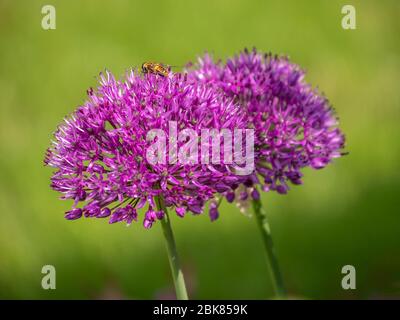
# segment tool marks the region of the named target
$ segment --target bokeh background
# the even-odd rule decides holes
[[[96,75],[106,67],[119,76],[128,68],[149,60],[161,61],[173,65],[184,65],[206,50],[223,59],[246,47],[288,55],[308,71],[307,79],[327,95],[340,116],[341,127],[346,134],[348,155],[321,171],[305,170],[304,186],[296,186],[285,196],[267,194],[262,197],[268,212],[278,255],[289,292],[294,297],[317,299],[400,298],[400,223],[399,200],[400,170],[399,125],[400,41],[400,0],[327,1],[270,0],[136,1],[63,1],[59,0],[31,1],[0,0],[0,298],[34,299],[113,298],[140,299],[173,297],[171,276],[159,223],[147,231],[139,223],[127,227],[123,224],[109,225],[106,220],[86,219],[71,222],[64,220],[63,213],[70,207],[70,203],[59,201],[58,195],[48,187],[51,169],[43,166],[42,160],[53,131],[62,118],[85,100],[86,89],[96,85]],[[272,298],[273,294],[262,246],[254,218],[243,216],[235,207],[224,204],[219,221],[210,224],[207,214],[172,221],[191,296],[195,298],[254,299]],[[341,267],[347,264],[355,265],[357,272],[357,289],[345,291],[341,287]],[[41,7],[46,4],[55,5],[57,29],[46,31],[41,28]],[[357,14],[357,30],[343,30],[341,9],[344,4],[354,4]],[[57,273],[57,290],[41,289],[42,265],[55,265]]]

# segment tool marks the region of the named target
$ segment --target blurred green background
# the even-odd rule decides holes
[[[400,0],[327,1],[270,0],[136,1],[121,0],[113,1],[30,1],[0,0],[0,215],[0,298],[79,298],[119,298],[139,299],[171,297],[172,292],[170,271],[159,223],[148,231],[138,224],[127,227],[123,224],[108,225],[106,220],[84,219],[72,222],[64,220],[63,214],[71,205],[58,200],[58,195],[48,187],[52,169],[43,166],[42,160],[53,131],[63,117],[84,101],[86,89],[96,85],[96,75],[106,67],[119,76],[130,66],[138,66],[145,60],[161,61],[173,65],[183,65],[206,50],[223,59],[246,47],[288,55],[308,71],[307,79],[327,95],[338,112],[350,154],[321,171],[306,170],[303,186],[295,187],[285,196],[267,194],[262,197],[269,215],[277,252],[289,292],[294,297],[319,299],[400,298],[400,288],[399,135],[400,31]],[[220,219],[211,224],[207,215],[173,219],[173,225],[190,292],[192,298],[258,299],[271,298],[273,293],[261,242],[254,219],[240,214],[236,208],[224,204]],[[357,272],[357,289],[345,291],[341,287],[341,267],[347,264],[355,265]],[[357,30],[343,30],[341,26],[341,6],[351,3],[356,7]],[[41,268],[49,263],[57,269],[57,290],[41,289]],[[41,28],[41,9],[47,3],[56,7],[57,29],[46,31]]]

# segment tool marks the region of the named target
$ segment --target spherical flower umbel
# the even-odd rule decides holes
[[[157,129],[165,131],[168,139],[170,121],[177,123],[178,129],[191,129],[200,135],[202,129],[229,129],[244,128],[248,125],[243,110],[237,105],[202,83],[193,83],[181,75],[175,74],[165,77],[149,74],[142,77],[131,70],[122,81],[116,80],[111,73],[107,72],[100,77],[100,85],[97,91],[89,89],[87,102],[66,118],[54,134],[55,139],[46,154],[45,164],[57,168],[52,177],[52,188],[62,194],[62,199],[73,199],[73,208],[65,214],[65,218],[72,220],[84,217],[109,218],[110,223],[124,221],[129,224],[138,219],[138,210],[146,206],[143,223],[146,228],[150,228],[155,221],[163,218],[164,212],[156,210],[155,198],[162,196],[167,207],[174,207],[178,216],[182,217],[189,211],[198,214],[202,212],[205,202],[213,197],[220,190],[227,190],[240,180],[223,160],[218,164],[186,163],[170,163],[168,154],[165,163],[150,163],[147,156],[148,149],[155,141],[149,141],[147,134],[152,130]],[[215,210],[212,210],[212,219],[216,219]],[[179,141],[180,146],[186,141]]]
[[[324,168],[332,159],[342,156],[341,150],[344,146],[344,136],[337,127],[337,119],[327,99],[310,86],[304,79],[305,73],[297,65],[292,63],[285,57],[281,57],[258,53],[255,49],[251,52],[245,50],[233,58],[227,60],[225,64],[220,61],[215,62],[208,54],[198,60],[198,63],[189,70],[189,77],[195,82],[202,82],[221,90],[223,94],[234,99],[246,110],[251,125],[255,131],[255,145],[256,173],[246,181],[246,186],[253,197],[259,197],[258,193],[253,191],[252,186],[260,182],[264,191],[273,190],[283,194],[289,190],[288,181],[294,184],[302,184],[302,174],[301,169],[308,166],[317,169]],[[228,193],[229,198],[233,197],[233,193]],[[261,182],[258,177],[263,177]]]

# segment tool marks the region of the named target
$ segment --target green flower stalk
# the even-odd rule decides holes
[[[166,244],[167,252],[175,288],[176,296],[178,300],[188,300],[188,296],[184,279],[184,276],[181,268],[178,254],[169,216],[165,205],[162,197],[160,196],[156,198],[157,211],[163,211],[164,215],[162,219],[161,218],[161,223],[164,237]]]
[[[271,234],[269,223],[267,218],[266,213],[262,205],[260,198],[252,200],[253,209],[264,245],[266,250],[267,257],[270,267],[271,276],[274,286],[276,294],[278,298],[286,298],[286,291],[281,271],[279,265],[274,246]]]

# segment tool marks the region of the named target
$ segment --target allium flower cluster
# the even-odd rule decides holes
[[[284,57],[260,54],[255,49],[251,52],[246,50],[233,58],[228,60],[225,64],[220,61],[215,62],[208,54],[199,59],[198,63],[189,70],[189,76],[193,81],[206,83],[218,90],[222,91],[225,96],[232,98],[246,110],[250,124],[255,129],[255,144],[256,172],[246,180],[244,186],[246,190],[241,196],[241,200],[246,197],[245,193],[252,193],[253,198],[259,198],[257,190],[251,187],[260,182],[264,191],[273,190],[283,194],[289,190],[288,181],[294,184],[302,184],[302,174],[301,169],[308,166],[317,169],[323,168],[334,158],[341,156],[341,150],[344,145],[344,136],[337,127],[337,119],[327,99],[310,86],[304,79],[304,71]],[[236,197],[232,191],[226,194],[228,201],[232,201]],[[263,181],[258,180],[260,175]]]
[[[188,210],[196,214],[201,213],[206,201],[213,198],[217,192],[225,191],[239,183],[239,179],[222,161],[219,165],[203,164],[185,164],[177,163],[149,164],[146,153],[153,141],[148,141],[147,134],[151,129],[161,129],[168,133],[169,121],[175,121],[179,128],[190,128],[199,133],[203,128],[222,129],[246,128],[248,123],[243,109],[218,93],[215,89],[201,83],[188,81],[184,75],[176,74],[166,77],[151,74],[140,76],[131,70],[122,81],[116,80],[111,73],[107,72],[100,77],[100,87],[96,90],[88,89],[88,100],[71,115],[67,117],[55,132],[52,147],[48,149],[44,163],[57,169],[52,176],[52,188],[62,193],[62,199],[73,199],[73,208],[67,212],[65,218],[73,220],[83,216],[101,218],[109,217],[109,223],[124,221],[129,224],[138,219],[138,209],[147,207],[143,222],[144,226],[149,229],[156,220],[163,218],[164,213],[156,209],[155,198],[162,196],[167,207],[174,207],[178,216],[183,217]],[[212,220],[219,216],[215,208],[211,208]]]
[[[342,154],[345,137],[337,127],[337,119],[327,99],[305,81],[305,72],[284,57],[245,50],[225,63],[215,61],[207,54],[184,75],[172,74],[166,77],[153,74],[139,75],[130,70],[122,80],[116,80],[109,71],[100,76],[100,85],[97,90],[88,89],[88,101],[67,117],[54,134],[55,139],[46,154],[45,164],[57,168],[52,177],[52,188],[63,194],[62,199],[73,199],[73,207],[64,217],[73,220],[82,217],[109,218],[110,223],[124,221],[129,224],[138,219],[138,209],[147,208],[142,224],[149,229],[155,221],[163,218],[164,212],[158,210],[155,202],[162,198],[166,206],[175,208],[176,214],[182,218],[188,210],[195,214],[201,214],[206,202],[210,199],[209,214],[212,221],[218,218],[218,194],[223,194],[229,202],[236,201],[242,212],[246,210],[248,198],[259,199],[260,195],[256,186],[261,185],[264,191],[272,190],[282,194],[288,193],[289,184],[302,184],[302,170],[305,166],[320,169]],[[255,166],[254,172],[246,176],[239,175],[231,163],[225,163],[224,148],[220,148],[220,162],[204,163],[200,161],[184,163],[173,161],[169,152],[165,153],[166,161],[154,163],[148,160],[148,153],[154,142],[149,140],[148,133],[154,130],[161,130],[166,133],[166,142],[174,139],[169,132],[172,121],[179,130],[191,130],[200,138],[204,129],[219,131],[223,130],[254,129],[254,151],[251,156]],[[202,145],[212,153],[213,145],[201,141]],[[188,141],[178,141],[177,146],[187,145]]]

